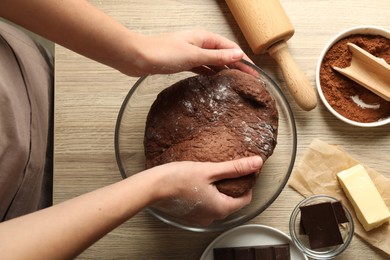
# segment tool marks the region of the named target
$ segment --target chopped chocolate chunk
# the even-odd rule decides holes
[[[255,258],[253,259],[273,259],[274,254],[274,250],[273,247],[257,247],[255,251]],[[288,257],[287,259],[289,259]]]
[[[232,248],[214,248],[213,251],[214,259],[217,260],[235,260],[235,250]]]
[[[290,251],[289,244],[281,244],[279,245],[269,245],[259,246],[237,247],[214,248],[213,252],[214,254],[214,260],[290,260]]]
[[[251,260],[253,259],[252,255],[253,257],[254,252],[253,248],[237,248],[235,251],[235,259],[246,260]]]
[[[321,203],[310,205],[300,207],[301,213],[301,218],[304,229],[309,237],[309,241],[311,249],[315,249],[338,245],[343,243],[343,241],[332,205],[329,201]]]
[[[307,233],[303,224],[302,219],[301,217],[300,222],[299,229],[300,227],[299,232],[299,234],[303,235],[307,235]]]
[[[273,247],[274,249],[274,258],[272,259],[279,260],[290,259],[290,252],[289,247],[288,247],[285,245],[277,245]]]
[[[336,202],[331,202],[331,204],[333,208],[334,214],[336,218],[338,224],[346,223],[349,222],[348,218],[347,218],[342,204],[341,201],[334,201]],[[302,217],[300,220],[299,230],[299,234],[303,235],[307,235],[305,228],[302,223]]]
[[[349,222],[347,218],[343,207],[341,201],[335,201],[337,202],[332,202],[332,206],[338,223],[340,224],[344,223]]]

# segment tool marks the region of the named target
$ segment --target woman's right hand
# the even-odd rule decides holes
[[[220,220],[235,212],[250,203],[252,196],[251,191],[239,198],[234,198],[219,192],[214,183],[219,180],[229,178],[235,178],[256,172],[262,167],[263,162],[260,156],[256,156],[230,161],[217,163],[205,162],[189,162],[187,161],[170,163],[152,168],[146,171],[157,171],[149,174],[161,174],[161,181],[156,189],[160,190],[161,198],[152,206],[166,213],[183,219],[188,222],[205,226],[209,225],[215,220]]]

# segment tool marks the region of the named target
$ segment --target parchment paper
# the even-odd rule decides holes
[[[355,211],[343,191],[337,179],[337,173],[341,171],[349,168],[359,163],[363,165],[377,188],[388,208],[390,207],[390,180],[385,177],[374,170],[369,168],[362,163],[353,158],[339,146],[327,144],[319,139],[313,140],[298,166],[295,168],[289,181],[289,185],[301,194],[306,197],[316,194],[326,194],[332,196],[341,200],[343,204],[349,209],[353,217],[355,225],[355,234],[359,236],[364,240],[373,246],[380,249],[390,255],[390,224],[388,223],[367,233],[356,217]]]

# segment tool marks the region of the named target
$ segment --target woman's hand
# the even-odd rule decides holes
[[[221,36],[201,29],[177,32],[149,36],[141,35],[132,35],[133,41],[137,44],[134,48],[135,57],[131,57],[132,61],[124,62],[120,71],[128,75],[135,76],[141,76],[147,74],[164,74],[184,71],[193,70],[202,65],[221,66],[228,65],[238,61],[244,57],[246,57],[237,44]]]
[[[261,157],[256,156],[231,161],[218,163],[184,162],[176,162],[167,164],[153,168],[147,171],[157,171],[149,174],[162,174],[161,183],[156,189],[160,189],[163,195],[161,200],[153,205],[156,208],[171,215],[179,217],[189,222],[206,226],[210,224],[215,220],[223,219],[251,202],[252,195],[251,191],[239,198],[234,198],[219,192],[214,183],[219,180],[227,178],[235,178],[259,171],[263,163]]]

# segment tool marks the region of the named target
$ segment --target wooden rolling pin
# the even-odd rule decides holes
[[[294,29],[282,6],[278,0],[225,0],[228,6],[245,37],[252,50],[256,54],[262,54],[268,52],[271,57],[275,60],[281,69],[287,86],[298,105],[303,109],[309,111],[316,107],[317,101],[315,91],[304,74],[297,65],[290,54],[286,42],[294,35]]]

